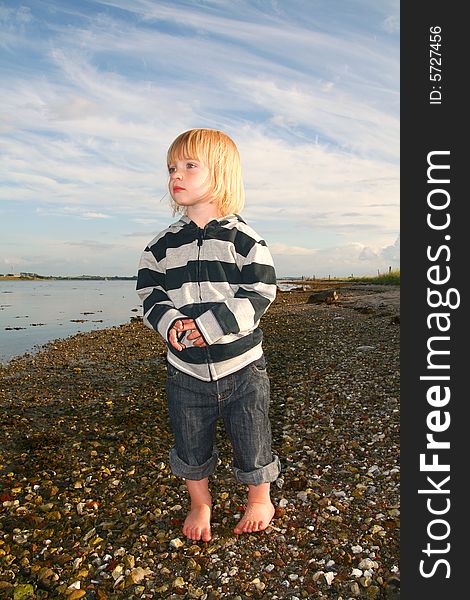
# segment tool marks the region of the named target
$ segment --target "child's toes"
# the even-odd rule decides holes
[[[245,532],[252,532],[256,530],[254,528],[255,524],[253,521],[247,521],[247,523],[245,527]]]
[[[188,527],[184,529],[183,530],[184,535],[189,539],[187,540],[197,540],[197,533],[195,529],[193,528]]]

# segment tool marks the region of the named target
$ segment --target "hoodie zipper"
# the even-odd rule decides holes
[[[199,296],[200,303],[202,303],[201,284],[200,258],[201,249],[206,232],[206,227],[202,228],[198,227],[197,240],[198,251],[197,260],[197,277]],[[208,346],[206,346],[207,357],[208,361],[208,367],[211,383],[213,379],[210,366],[211,360],[210,354]]]
[[[197,239],[198,252],[197,259],[197,277],[199,296],[199,300],[202,304],[201,283],[200,260],[201,249],[203,242],[205,234],[205,229],[199,228],[198,226]]]

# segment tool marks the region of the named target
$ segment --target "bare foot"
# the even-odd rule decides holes
[[[273,504],[269,501],[265,502],[248,502],[246,510],[242,518],[236,526],[234,530],[235,534],[244,533],[249,533],[263,530],[267,528],[274,515],[275,511]]]
[[[207,504],[193,505],[183,525],[183,532],[189,540],[193,540],[197,541],[201,540],[206,542],[211,540],[210,518],[211,516],[211,506]]]

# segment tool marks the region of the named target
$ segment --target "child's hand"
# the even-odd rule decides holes
[[[178,341],[178,336],[183,332],[191,330],[191,332],[187,335],[187,339],[193,341],[193,345],[197,347],[205,347],[206,344],[193,319],[179,319],[174,324],[172,328],[170,329],[168,337],[170,344],[179,352],[187,347]]]

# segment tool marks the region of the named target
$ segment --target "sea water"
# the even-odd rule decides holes
[[[79,332],[85,332],[119,325],[130,321],[131,317],[142,316],[142,307],[135,289],[136,280],[4,280],[0,282],[0,362],[4,363],[13,357],[29,352],[35,352],[44,344],[55,339],[64,338]],[[278,280],[278,289],[288,291],[298,286],[287,280]]]
[[[136,280],[42,280],[6,280],[0,282],[0,361],[5,362],[15,356],[38,350],[43,344],[58,338],[64,338],[79,332],[84,332],[119,325],[130,321],[132,316],[141,316],[142,312],[140,300],[135,290]]]

